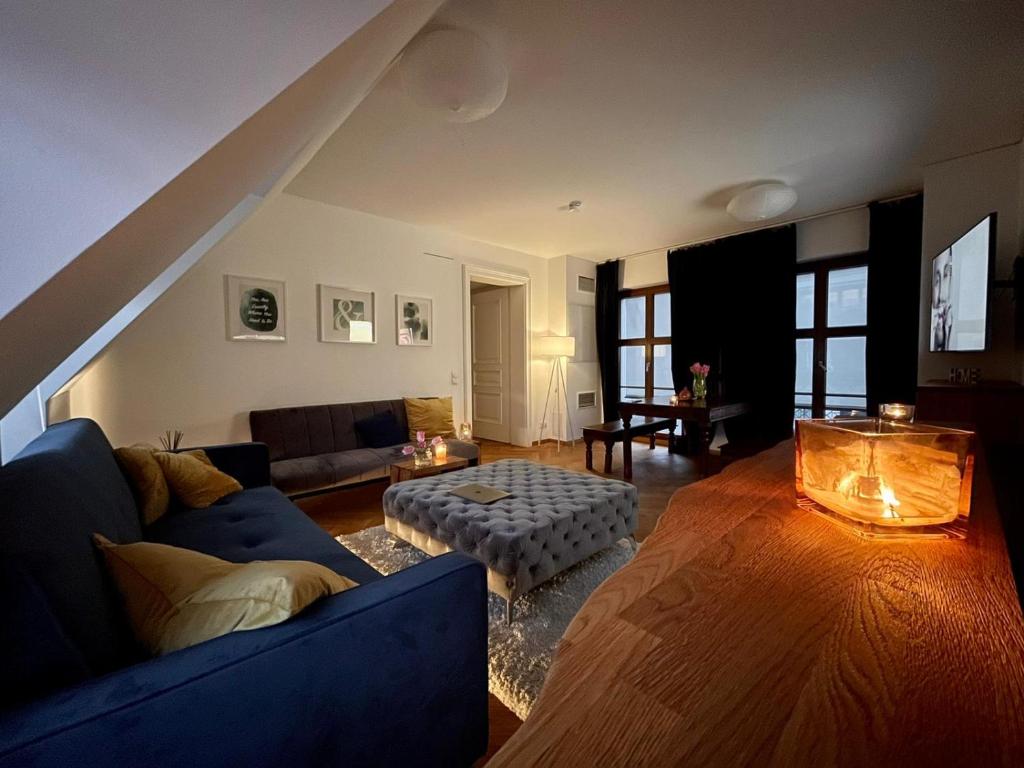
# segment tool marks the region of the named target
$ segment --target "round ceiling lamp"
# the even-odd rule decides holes
[[[726,211],[735,219],[745,222],[755,222],[775,218],[790,210],[797,201],[797,191],[783,182],[768,182],[753,186],[735,195],[726,206]]]
[[[399,63],[399,74],[403,88],[418,105],[441,114],[450,122],[466,123],[484,119],[500,107],[506,97],[508,84],[508,73],[503,61],[483,39],[471,32],[459,29],[439,29],[417,37],[405,50]]]

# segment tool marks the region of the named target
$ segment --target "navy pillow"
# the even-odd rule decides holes
[[[372,448],[384,448],[408,442],[407,437],[399,425],[393,412],[386,411],[355,422],[354,427],[365,445]]]

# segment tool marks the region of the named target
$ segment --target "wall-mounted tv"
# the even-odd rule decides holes
[[[994,260],[996,214],[992,213],[972,227],[948,247],[933,258],[931,266],[932,283],[930,341],[930,352],[985,351],[988,340],[990,276]]]

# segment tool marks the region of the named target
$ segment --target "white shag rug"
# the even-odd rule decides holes
[[[505,599],[489,593],[489,690],[521,719],[525,720],[538,696],[557,646],[567,626],[596,587],[633,558],[633,546],[627,539],[590,557],[517,599],[511,626],[507,625]],[[353,534],[337,536],[337,540],[384,575],[389,575],[428,559],[428,555],[410,545],[396,546],[397,539],[387,532],[383,526],[376,526]]]

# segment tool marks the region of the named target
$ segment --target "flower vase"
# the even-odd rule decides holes
[[[424,467],[432,464],[432,450],[428,447],[416,447],[414,454],[414,465],[417,467]]]
[[[695,400],[702,400],[706,398],[707,392],[707,387],[706,376],[697,376],[695,375],[693,379],[693,389],[692,393]]]

